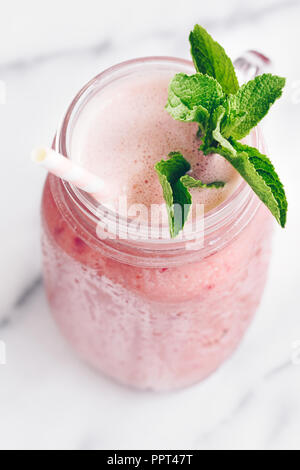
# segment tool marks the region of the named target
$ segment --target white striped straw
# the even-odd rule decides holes
[[[31,156],[32,160],[39,165],[43,167],[56,176],[68,182],[73,184],[80,189],[81,189],[100,198],[105,198],[108,196],[105,182],[100,178],[77,164],[73,161],[65,157],[61,154],[49,148],[42,147],[33,150]]]

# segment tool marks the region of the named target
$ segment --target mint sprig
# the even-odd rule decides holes
[[[180,152],[171,152],[168,156],[169,160],[162,160],[155,165],[155,168],[159,178],[162,187],[168,213],[170,235],[172,238],[176,237],[183,228],[189,214],[192,202],[192,198],[188,188],[202,188],[219,187],[224,186],[225,183],[217,182],[206,184],[186,174],[191,168],[189,162],[184,158]]]
[[[237,141],[246,137],[268,112],[273,103],[282,95],[282,90],[285,84],[285,79],[271,74],[264,74],[256,77],[240,87],[238,83],[233,65],[223,48],[200,26],[196,25],[190,35],[191,51],[197,73],[191,76],[180,73],[175,75],[170,84],[166,109],[174,119],[187,122],[197,122],[199,126],[198,136],[203,140],[199,148],[205,155],[217,153],[225,157],[247,182],[260,199],[268,208],[282,227],[286,225],[287,203],[284,188],[272,164],[266,155],[262,155],[258,150]],[[193,183],[189,175],[181,175],[179,181],[190,187],[213,187],[210,185],[203,186],[201,182]],[[222,187],[217,183],[213,183],[214,187]]]

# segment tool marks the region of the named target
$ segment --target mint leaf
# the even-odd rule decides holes
[[[271,74],[263,74],[243,85],[235,95],[230,95],[226,100],[227,112],[226,120],[222,134],[226,137],[232,137],[235,139],[241,139],[249,134],[250,130],[257,125],[268,112],[271,106],[282,94],[282,90],[285,84],[285,79]]]
[[[155,165],[155,168],[159,174],[165,176],[170,184],[174,184],[176,182],[192,168],[189,163],[183,156],[180,152],[172,152],[168,154],[169,160],[162,160]]]
[[[187,219],[189,214],[192,202],[192,198],[190,193],[187,188],[186,188],[179,179],[172,187],[173,191],[173,197],[174,203],[173,207],[174,219],[173,217],[174,223],[174,227],[171,226],[170,234],[173,238],[177,236],[180,231],[182,230]]]
[[[190,170],[190,165],[179,152],[174,152],[169,154],[169,160],[162,160],[155,165],[155,168],[159,178],[163,191],[164,198],[166,203],[168,214],[170,233],[172,238],[176,237],[183,228],[188,216],[192,201],[190,193],[180,180],[180,178]]]
[[[220,104],[224,98],[222,88],[216,80],[206,75],[198,74],[190,76],[180,73],[175,75],[170,84],[167,104],[166,109],[174,119],[187,122],[198,122],[203,134],[206,129],[210,114],[214,108]]]
[[[221,124],[225,117],[226,113],[225,107],[221,105],[213,111],[210,117],[205,135],[203,136],[202,143],[200,146],[200,150],[206,155],[212,153],[216,153],[216,147],[218,142],[222,148],[223,153],[227,149],[230,155],[234,150],[226,138],[224,138],[221,132]]]
[[[273,165],[267,156],[262,154],[255,148],[242,144],[231,139],[231,143],[237,153],[236,157],[231,159],[231,163],[248,183],[254,191],[275,217],[279,224],[284,228],[286,223],[287,209],[288,205],[283,185],[280,180],[278,175],[275,170]]]
[[[284,188],[271,162],[267,156],[259,152],[256,148],[248,146],[236,141],[232,138],[227,141],[222,136],[219,140],[219,145],[213,150],[225,157],[246,181],[261,200],[265,204],[281,226],[285,228],[287,211],[288,206],[285,193]],[[213,134],[217,137],[218,130]]]
[[[198,25],[196,25],[191,33],[189,38],[191,46],[191,53],[196,69],[199,73],[206,74],[216,79],[222,87],[226,94],[234,94],[238,91],[239,86],[234,67],[231,60],[227,55],[223,47],[213,40],[212,38],[204,28]]]
[[[205,149],[206,153],[218,153],[227,159],[232,165],[247,182],[260,199],[269,209],[281,226],[284,227],[286,223],[287,207],[287,203],[284,188],[271,162],[267,156],[260,153],[257,149],[238,142],[232,138],[226,139],[221,132],[221,123],[225,113],[225,108],[220,106],[214,113],[216,126],[212,133],[213,138],[216,142],[215,146]]]
[[[203,183],[202,181],[195,179],[189,175],[184,175],[186,176],[181,177],[180,181],[183,183],[186,188],[217,188],[224,187],[225,183],[220,181],[218,181],[210,183]]]

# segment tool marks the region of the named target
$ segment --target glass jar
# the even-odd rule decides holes
[[[86,361],[108,376],[127,385],[143,389],[166,390],[187,386],[203,379],[215,370],[234,350],[241,340],[260,302],[265,284],[271,249],[272,218],[246,183],[242,182],[232,196],[204,217],[204,229],[194,234],[193,240],[165,239],[98,238],[98,228],[108,214],[91,196],[56,177],[49,175],[45,184],[42,203],[42,239],[45,288],[53,315],[66,338]],[[74,126],[86,103],[110,83],[145,69],[163,69],[193,73],[191,62],[171,58],[157,57],[130,61],[111,68],[95,78],[80,91],[69,108],[55,139],[54,148],[68,157]],[[251,144],[263,151],[262,135],[256,128],[251,135]],[[124,219],[121,223],[125,229],[129,222]],[[110,212],[110,219],[117,216]]]

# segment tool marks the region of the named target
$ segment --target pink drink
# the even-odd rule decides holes
[[[220,156],[204,157],[198,150],[197,125],[175,122],[164,110],[169,79],[178,71],[193,73],[192,64],[179,60],[162,58],[133,61],[109,70],[92,81],[73,102],[56,139],[56,149],[65,153],[69,150],[73,158],[108,181],[112,188],[111,204],[120,196],[127,194],[129,204],[142,203],[149,207],[154,203],[163,203],[162,191],[153,168],[155,163],[172,151],[180,151],[191,164],[195,175],[204,181],[223,180],[227,183],[224,189],[193,190],[193,201],[205,204],[204,245],[191,251],[183,240],[112,239],[100,240],[97,236],[97,224],[106,214],[97,207],[96,201],[53,176],[48,176],[43,197],[43,244],[45,285],[53,314],[63,333],[84,359],[107,375],[125,384],[144,389],[164,390],[186,386],[205,378],[229,356],[239,343],[260,301],[265,283],[270,254],[271,218],[267,210],[226,161]],[[261,146],[258,131],[251,135],[252,145]]]

